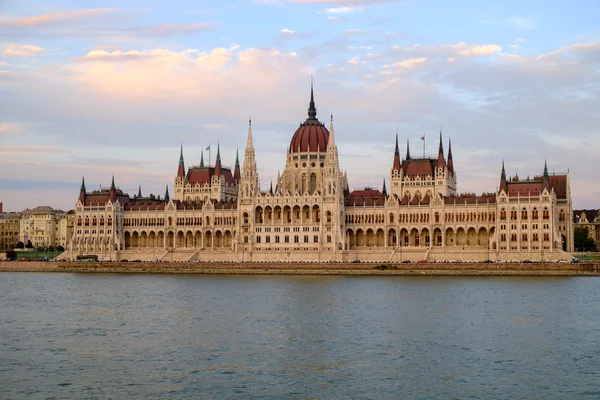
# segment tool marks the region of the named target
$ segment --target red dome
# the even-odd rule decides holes
[[[324,152],[326,151],[329,137],[329,133],[325,126],[316,119],[309,118],[299,127],[291,139],[290,148],[290,153],[305,152],[318,152],[316,151]]]
[[[311,84],[311,90],[310,101],[308,111],[308,117],[304,123],[302,123],[293,136],[290,145],[290,153],[305,152],[326,152],[329,137],[329,133],[325,126],[317,120],[316,115],[317,113],[314,101],[314,97],[312,83]]]

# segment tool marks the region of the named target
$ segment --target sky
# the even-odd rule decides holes
[[[261,186],[264,191],[285,167],[286,149],[298,125],[306,119],[312,75],[319,120],[327,124],[332,114],[342,170],[347,170],[350,188],[381,187],[384,179],[389,181],[396,131],[403,156],[409,140],[412,154],[437,155],[439,132],[443,135],[445,152],[450,138],[459,192],[481,193],[497,190],[503,159],[508,175],[523,178],[541,174],[546,160],[550,173],[569,173],[574,208],[600,208],[600,30],[598,1],[507,0],[502,2],[427,0],[224,0],[220,1],[154,0],[0,0],[0,199],[6,212],[45,205],[66,210],[75,207],[83,175],[89,190],[110,186],[111,176],[124,192],[163,195],[167,184],[172,189],[182,144],[186,166],[198,164],[203,150],[210,144],[212,163],[219,145],[223,163],[232,166],[238,149],[242,163],[250,117]]]

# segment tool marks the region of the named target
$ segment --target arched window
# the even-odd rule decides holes
[[[506,220],[506,213],[505,209],[502,209],[500,212],[500,219],[502,220]]]
[[[395,214],[391,213],[389,215],[389,221],[392,225],[394,222],[394,215]]]
[[[559,221],[564,222],[565,220],[565,214],[563,210],[561,210],[559,216]]]
[[[327,223],[331,223],[331,212],[329,211],[327,211],[326,216]]]
[[[537,220],[538,218],[538,213],[537,208],[534,208],[532,212],[532,219]]]
[[[523,220],[527,220],[528,216],[528,214],[526,208],[523,208],[521,214],[521,219]]]
[[[243,222],[244,224],[248,224],[248,213],[245,212],[243,215]]]
[[[543,211],[543,219],[545,220],[549,219],[549,212],[547,207],[545,207]]]
[[[439,223],[440,216],[438,212],[436,212],[435,215],[435,223]]]

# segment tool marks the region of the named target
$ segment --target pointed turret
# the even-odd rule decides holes
[[[166,185],[166,187],[164,199],[165,202],[169,202],[170,198],[169,194],[168,185]]]
[[[215,168],[214,172],[217,177],[218,177],[221,175],[222,171],[221,161],[220,150],[220,146],[218,142],[217,149],[217,154],[215,164]]]
[[[82,181],[80,189],[79,201],[83,204],[85,204],[86,193],[86,189],[84,177],[82,177]]]
[[[308,119],[316,120],[317,111],[315,106],[313,89],[313,85],[312,76],[311,79],[311,93],[309,106],[308,111]]]
[[[544,166],[543,177],[543,185],[546,189],[550,190],[549,177],[547,165],[547,161],[545,160]]]
[[[407,148],[406,155],[405,159],[408,160],[412,159],[411,158],[410,153],[410,148],[409,141],[407,138]]]
[[[242,181],[244,185],[242,189],[242,196],[252,197],[259,191],[258,175],[255,158],[255,152],[253,144],[251,120],[249,120],[247,142],[242,173],[243,176]]]
[[[444,157],[443,149],[442,134],[441,128],[440,130],[440,136],[439,143],[438,156],[437,167],[440,168],[445,169],[446,165]]]
[[[200,165],[198,166],[203,167],[204,167],[203,151],[202,149],[201,154]]]
[[[334,130],[333,121],[333,114],[331,114],[330,117],[330,122],[329,137],[327,146],[328,150],[331,148],[335,148]]]
[[[449,139],[449,145],[448,156],[447,167],[450,174],[454,175],[454,171],[452,155],[451,144],[451,139]]]
[[[241,177],[240,171],[239,156],[239,152],[236,148],[236,156],[234,172],[234,180],[237,182],[241,181],[240,180],[240,175]]]
[[[272,180],[271,180],[269,192],[272,196],[273,194],[273,184]]]
[[[185,176],[185,171],[183,153],[183,148],[181,144],[179,163],[178,168],[177,177],[182,179],[183,180]]]
[[[116,186],[114,180],[114,175],[113,173],[111,184],[109,191],[109,198],[113,204],[116,200]]]
[[[385,177],[383,180],[383,185],[382,194],[385,196],[387,196],[387,192],[386,188]]]
[[[137,197],[140,198],[142,197],[141,186],[142,185],[139,185]]]
[[[508,192],[507,185],[506,175],[504,161],[503,159],[502,164],[501,177],[500,184],[500,188],[499,186],[500,191],[505,190],[503,191]]]
[[[401,161],[399,153],[398,136],[398,135],[396,131],[395,146],[393,164],[393,170],[395,171],[399,171],[401,167]]]

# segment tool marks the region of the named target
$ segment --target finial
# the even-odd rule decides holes
[[[169,194],[168,185],[166,185],[166,188],[164,200],[167,202],[170,200]]]
[[[543,175],[544,179],[548,179],[549,177],[547,166],[547,161],[545,158],[544,169]]]
[[[317,110],[316,109],[314,101],[313,84],[313,79],[311,74],[311,91],[309,107],[308,111],[308,115],[309,119],[316,119]]]
[[[84,176],[82,176],[82,181],[80,189],[80,191],[85,192],[86,190]]]
[[[249,127],[251,127],[251,117],[249,117]]]
[[[115,190],[116,188],[114,180],[114,173],[112,176],[111,187],[110,185],[110,190]]]

